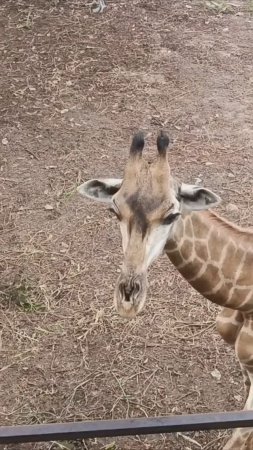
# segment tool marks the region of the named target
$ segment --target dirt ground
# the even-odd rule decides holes
[[[253,118],[253,5],[252,1],[116,0],[107,1],[108,8],[101,14],[94,14],[85,0],[0,0],[0,40],[1,62],[0,87],[0,238],[1,302],[0,423],[5,425],[134,417],[242,409],[243,405],[243,383],[233,350],[227,347],[216,333],[214,321],[218,309],[192,290],[176,272],[165,257],[161,257],[150,270],[149,300],[143,313],[135,320],[128,322],[118,317],[112,306],[112,294],[121,259],[121,242],[117,222],[105,208],[85,201],[75,193],[79,182],[95,176],[121,177],[133,132],[141,128],[149,133],[150,155],[158,131],[164,125],[173,139],[170,162],[175,175],[186,182],[194,182],[198,179],[222,196],[223,202],[218,211],[241,225],[252,225],[253,211],[252,180]],[[214,450],[220,448],[228,432],[199,432],[177,435],[94,440],[75,442],[1,446],[7,450],[91,449]]]

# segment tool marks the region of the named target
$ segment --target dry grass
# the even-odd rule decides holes
[[[132,131],[140,127],[146,131],[151,145],[158,129],[165,124],[174,139],[170,161],[175,174],[187,182],[200,178],[224,197],[222,212],[241,225],[252,224],[252,98],[251,28],[247,8],[234,6],[235,14],[213,14],[202,1],[194,2],[155,0],[111,1],[103,14],[92,14],[87,1],[6,1],[0,5],[2,67],[1,80],[0,224],[1,312],[1,358],[0,415],[2,424],[31,423],[161,415],[214,411],[241,408],[242,380],[233,352],[223,344],[213,328],[217,308],[201,298],[176,273],[163,257],[151,269],[149,301],[145,312],[134,321],[125,322],[114,313],[111,298],[121,256],[119,231],[115,221],[104,208],[84,202],[75,195],[77,184],[89,177],[104,175],[121,176]],[[218,448],[226,433],[199,433],[172,435],[98,440],[75,443],[31,444],[30,450],[118,449],[194,449],[211,450]],[[222,374],[220,381],[210,375],[215,368]],[[8,446],[8,450],[30,449],[28,445],[18,447]],[[238,211],[228,206],[232,204],[238,205]]]

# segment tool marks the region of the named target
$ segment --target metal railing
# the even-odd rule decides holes
[[[163,433],[184,432],[235,428],[240,427],[253,427],[253,411],[238,411],[240,412],[212,413],[200,414],[180,415],[164,417],[142,418],[136,418],[121,420],[107,420],[67,423],[56,423],[28,425],[4,426],[0,427],[0,444],[33,442],[71,440],[81,439],[137,435],[143,435]]]

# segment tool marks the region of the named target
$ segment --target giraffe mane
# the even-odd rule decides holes
[[[253,239],[253,227],[243,227],[239,226],[220,216],[216,213],[213,211],[208,210],[210,211],[204,211],[203,213],[207,215],[211,221],[216,223],[219,226],[225,230],[230,231],[233,235],[237,237],[241,237],[243,239]]]

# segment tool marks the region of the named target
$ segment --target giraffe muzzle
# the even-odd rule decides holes
[[[141,290],[141,285],[139,281],[134,281],[130,280],[130,281],[126,283],[122,282],[119,283],[119,291],[121,295],[122,299],[123,299],[127,302],[131,302],[132,300],[132,298],[136,298]]]
[[[114,295],[114,304],[116,309],[120,316],[127,318],[133,318],[140,312],[144,305],[146,298],[147,284],[147,280],[146,275],[139,275],[127,276],[122,273],[117,280]]]

